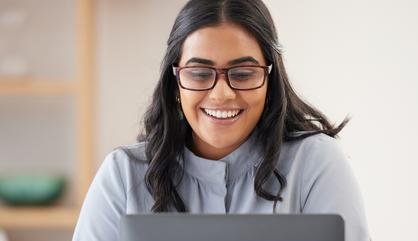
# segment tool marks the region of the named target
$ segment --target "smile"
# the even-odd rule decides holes
[[[230,119],[235,117],[241,114],[242,110],[240,109],[222,110],[211,109],[207,109],[203,108],[202,110],[206,113],[206,115],[217,118],[218,119]]]

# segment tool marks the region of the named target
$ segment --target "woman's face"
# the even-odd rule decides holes
[[[185,116],[193,131],[193,145],[191,149],[195,154],[208,159],[219,159],[227,155],[243,143],[255,127],[263,112],[267,89],[267,81],[258,89],[242,91],[230,89],[224,74],[218,76],[218,81],[213,89],[204,91],[194,91],[183,89],[179,86],[181,106]],[[230,23],[224,23],[218,26],[202,28],[190,34],[184,42],[179,66],[209,66],[217,68],[224,68],[243,65],[266,65],[261,49],[256,39],[243,28],[238,25]],[[226,118],[218,118],[210,116],[207,112],[217,115],[223,112],[232,115],[238,111],[238,116]]]

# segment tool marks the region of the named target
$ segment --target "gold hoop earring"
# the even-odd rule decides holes
[[[177,96],[176,100],[178,104],[178,107],[179,119],[182,120],[184,119],[184,115],[182,110],[180,98]]]

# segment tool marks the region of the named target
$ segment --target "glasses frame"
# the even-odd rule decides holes
[[[272,64],[271,64],[267,66],[255,65],[245,65],[235,66],[227,68],[217,68],[209,66],[186,66],[182,67],[174,66],[173,64],[173,73],[180,87],[187,90],[196,91],[205,91],[213,89],[216,85],[221,74],[224,74],[228,85],[231,89],[236,90],[244,91],[257,89],[262,87],[265,83],[266,79],[271,72],[272,68]],[[258,67],[264,69],[264,76],[263,81],[261,85],[257,87],[248,89],[242,89],[233,87],[230,82],[229,78],[228,73],[231,69],[239,68],[242,67]],[[188,68],[206,68],[211,69],[215,71],[215,79],[212,86],[208,88],[204,89],[195,89],[184,87],[181,83],[180,78],[180,74],[179,74],[182,69],[186,69]]]

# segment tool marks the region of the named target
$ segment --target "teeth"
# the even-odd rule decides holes
[[[204,109],[204,110],[206,113],[207,114],[214,117],[222,119],[229,118],[231,118],[237,116],[240,111],[241,110],[229,110],[225,111],[208,109]]]

